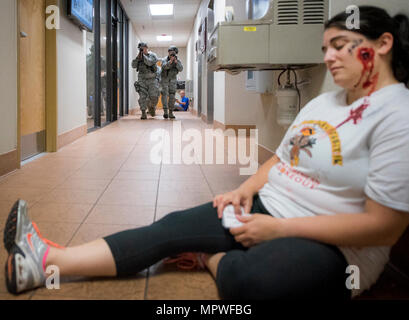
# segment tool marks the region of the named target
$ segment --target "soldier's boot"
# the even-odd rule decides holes
[[[154,107],[149,107],[149,114],[153,117],[155,117],[156,113]]]
[[[176,118],[173,113],[173,110],[170,110],[169,113],[169,118],[171,119],[175,119]]]
[[[142,110],[142,115],[140,119],[142,120],[146,120],[147,119],[146,110]]]
[[[166,119],[168,119],[169,116],[168,111],[169,110],[165,109],[164,110],[163,118]]]

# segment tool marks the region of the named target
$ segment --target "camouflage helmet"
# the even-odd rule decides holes
[[[146,48],[148,47],[147,43],[143,42],[139,42],[138,46],[138,50],[139,49],[143,47],[147,47]]]
[[[173,51],[177,54],[178,54],[178,48],[175,46],[173,45],[168,48],[168,52]]]

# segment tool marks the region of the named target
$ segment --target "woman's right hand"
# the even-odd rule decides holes
[[[239,188],[229,192],[215,196],[213,200],[213,207],[217,209],[218,218],[221,219],[222,217],[224,208],[228,205],[231,204],[234,206],[236,214],[241,214],[241,209],[239,208],[243,205],[245,213],[249,213],[251,209],[253,202],[253,192],[248,190],[244,188]]]

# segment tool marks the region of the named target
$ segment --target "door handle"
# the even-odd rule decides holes
[[[23,38],[29,37],[28,36],[28,34],[26,32],[22,31],[20,33],[20,37]]]

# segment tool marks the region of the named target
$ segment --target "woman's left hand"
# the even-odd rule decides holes
[[[250,216],[246,216],[236,215],[236,217],[239,221],[243,222],[243,225],[239,227],[230,229],[230,233],[234,236],[236,241],[241,243],[245,247],[250,247],[260,243],[264,241],[271,240],[277,238],[283,237],[283,219],[275,218],[269,215],[256,213]]]

